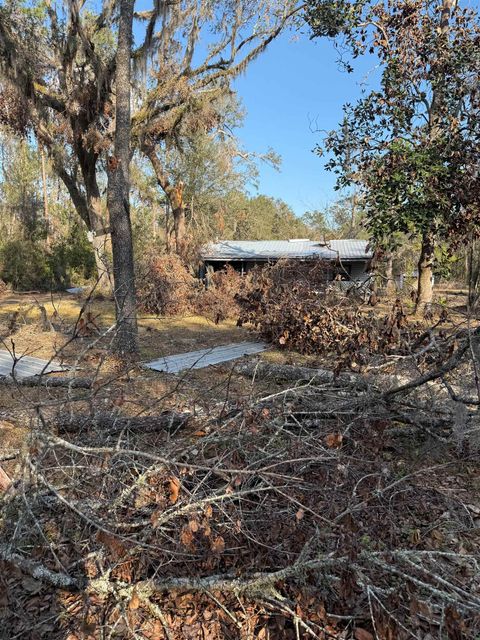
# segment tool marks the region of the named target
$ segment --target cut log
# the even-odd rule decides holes
[[[297,383],[307,382],[313,385],[318,385],[335,382],[364,389],[368,387],[368,383],[366,379],[358,374],[342,372],[337,375],[332,371],[320,368],[313,368],[290,365],[277,364],[259,361],[255,362],[248,361],[239,364],[235,367],[235,371],[245,376],[258,378],[260,380],[265,380],[284,381],[292,383]]]
[[[86,429],[94,428],[108,434],[113,434],[118,433],[124,430],[133,430],[145,433],[163,430],[174,430],[178,428],[186,426],[191,418],[191,414],[171,411],[165,411],[159,414],[151,416],[144,415],[140,416],[134,416],[116,415],[112,413],[102,412],[92,414],[60,414],[49,420],[49,424],[56,428],[61,432],[77,432]]]
[[[32,387],[36,386],[57,387],[62,387],[79,389],[91,389],[93,385],[93,379],[82,377],[50,377],[46,375],[35,375],[22,378],[13,378],[9,376],[0,376],[0,384],[14,386],[25,386]]]

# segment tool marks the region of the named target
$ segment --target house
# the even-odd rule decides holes
[[[292,239],[285,241],[274,240],[264,241],[223,241],[206,245],[201,252],[202,267],[199,273],[203,278],[209,271],[221,270],[228,264],[243,274],[255,266],[275,262],[281,259],[292,259],[297,260],[320,259],[337,264],[336,272],[341,274],[343,280],[364,281],[368,278],[367,265],[373,253],[368,247],[368,241],[353,239],[322,241],[313,241],[305,239]]]

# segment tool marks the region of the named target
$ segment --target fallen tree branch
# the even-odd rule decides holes
[[[66,413],[55,416],[48,422],[62,432],[76,432],[84,429],[93,427],[99,429],[108,434],[115,434],[127,429],[145,432],[144,433],[161,430],[172,430],[186,426],[191,418],[191,414],[186,412],[182,413],[171,411],[165,411],[159,414],[150,416],[145,415],[139,416],[134,416],[116,415],[111,413],[103,412],[91,414],[75,414]]]
[[[33,387],[37,386],[54,387],[62,387],[79,389],[91,389],[93,385],[93,379],[82,377],[50,377],[42,375],[36,375],[23,378],[13,378],[9,376],[4,376],[0,377],[0,384],[10,386],[22,386]]]
[[[308,382],[313,385],[320,385],[328,383],[336,382],[365,389],[369,386],[367,380],[359,374],[342,372],[337,375],[332,371],[321,368],[313,368],[291,365],[277,364],[260,361],[254,362],[248,361],[236,365],[235,371],[242,375],[257,378],[261,380],[275,380],[291,382]]]
[[[399,393],[412,390],[429,382],[443,377],[447,373],[456,368],[469,348],[469,342],[465,342],[447,361],[444,365],[435,370],[428,372],[409,382],[390,389],[383,394],[384,398],[388,398]]]
[[[64,573],[55,572],[49,569],[39,562],[26,558],[14,550],[8,545],[4,544],[0,544],[0,558],[7,562],[11,563],[29,575],[37,579],[48,583],[58,588],[77,589],[81,587],[81,583],[74,578]]]

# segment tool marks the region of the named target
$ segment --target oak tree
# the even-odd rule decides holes
[[[390,250],[399,232],[421,237],[421,252],[418,265],[417,309],[422,311],[432,301],[432,277],[436,246],[441,240],[454,247],[478,229],[478,207],[480,200],[478,157],[480,138],[480,103],[478,89],[480,70],[480,25],[478,11],[453,0],[395,0],[386,5],[356,4],[342,3],[344,19],[338,30],[342,31],[356,55],[367,50],[379,58],[381,72],[380,87],[345,109],[345,119],[339,129],[329,135],[326,145],[333,157],[327,165],[338,173],[340,186],[355,183],[363,190],[368,228],[378,243]],[[315,33],[320,33],[315,11],[322,3],[314,2],[310,8],[310,21]]]

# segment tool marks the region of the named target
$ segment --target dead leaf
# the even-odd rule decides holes
[[[179,496],[180,488],[180,481],[177,477],[172,477],[169,481],[170,495],[169,494],[170,503],[174,505],[177,501]]]
[[[116,537],[108,533],[101,531],[99,531],[96,536],[97,540],[107,547],[111,554],[113,558],[117,559],[122,558],[127,554],[127,549],[125,545]]]
[[[225,549],[225,542],[222,536],[218,536],[212,541],[211,545],[211,549],[214,553],[219,555],[223,553]]]
[[[358,627],[357,626],[354,632],[354,636],[355,640],[374,640],[374,636],[368,631],[362,628]]]
[[[188,525],[191,532],[196,533],[199,529],[199,524],[197,520],[193,519],[191,520],[190,520]]]
[[[297,511],[296,516],[296,518],[299,522],[304,516],[305,512],[303,508],[301,508]]]
[[[211,505],[209,503],[204,509],[204,513],[205,517],[210,518],[211,518],[213,513],[213,509]]]
[[[140,604],[140,600],[136,592],[134,591],[130,600],[128,604],[128,608],[131,610],[135,610],[139,608]]]
[[[340,448],[342,444],[343,440],[343,435],[338,432],[334,432],[329,434],[325,437],[325,442],[328,448]]]
[[[194,537],[192,532],[188,525],[182,528],[182,531],[180,535],[180,540],[183,545],[187,547],[193,547],[193,541]]]
[[[0,490],[6,491],[10,486],[12,483],[11,479],[1,466],[0,467]]]
[[[42,586],[42,582],[35,579],[29,576],[25,576],[22,581],[22,587],[28,592],[32,594],[36,594],[41,590]]]

